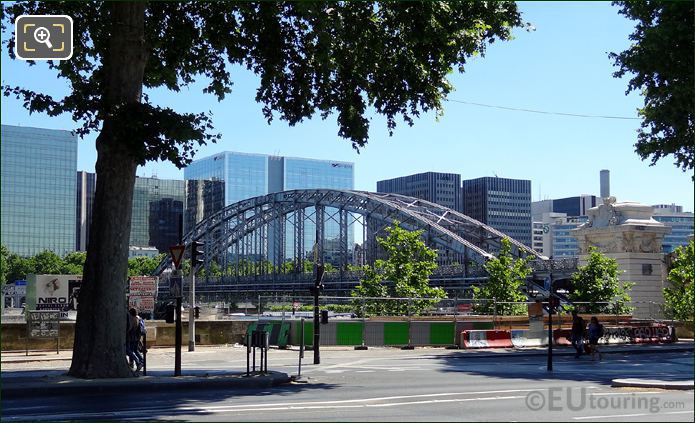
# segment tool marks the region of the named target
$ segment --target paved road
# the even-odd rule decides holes
[[[371,349],[367,351],[323,349],[321,366],[311,365],[311,351],[307,352],[302,374],[309,377],[309,383],[287,385],[269,390],[203,390],[103,396],[94,394],[71,397],[13,399],[2,401],[2,421],[128,419],[218,421],[282,421],[337,420],[341,421],[488,420],[518,421],[523,420],[610,421],[693,421],[693,391],[640,390],[610,387],[610,380],[617,377],[676,379],[693,378],[693,352],[641,354],[607,354],[602,362],[592,362],[589,358],[555,357],[553,374],[546,371],[546,357],[505,354],[492,358],[475,357],[455,350],[427,349],[404,351],[393,349]],[[246,365],[243,350],[211,348],[184,354],[184,369],[240,369]],[[271,369],[297,374],[297,351],[272,350],[269,361]],[[169,351],[153,356],[150,372],[170,373]],[[23,366],[28,373],[59,367],[61,362],[12,363],[11,366]],[[8,365],[3,362],[3,378]]]

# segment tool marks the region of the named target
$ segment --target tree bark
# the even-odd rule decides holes
[[[69,374],[81,378],[112,378],[133,376],[126,363],[125,344],[127,306],[125,292],[128,262],[128,255],[135,174],[138,162],[118,136],[126,131],[116,130],[112,112],[116,106],[141,102],[143,78],[147,55],[144,38],[145,3],[111,3],[111,35],[108,55],[103,58],[106,81],[102,97],[105,107],[102,130],[97,139],[96,187],[93,216],[76,322],[72,362]]]

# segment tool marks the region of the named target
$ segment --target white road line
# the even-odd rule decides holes
[[[668,415],[679,414],[683,414],[694,413],[693,409],[688,411],[663,412],[655,413],[645,413],[625,414],[611,415],[591,416],[573,417],[574,420],[601,419],[620,417],[631,417],[654,416]]]

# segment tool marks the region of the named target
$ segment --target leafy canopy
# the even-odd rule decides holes
[[[683,321],[693,322],[694,307],[695,285],[693,281],[695,273],[695,256],[694,241],[691,240],[687,246],[681,246],[676,249],[673,254],[674,258],[671,265],[668,275],[669,286],[663,289],[663,292],[666,304],[666,311],[674,318]]]
[[[532,257],[515,259],[512,253],[512,245],[508,238],[502,238],[499,255],[485,263],[484,268],[488,274],[488,281],[483,285],[473,287],[473,299],[485,299],[485,301],[475,305],[474,309],[478,314],[519,315],[527,313],[526,304],[503,304],[507,302],[525,302],[527,298],[523,291],[527,278],[532,271],[528,264]]]
[[[580,266],[571,278],[572,287],[568,296],[572,302],[589,303],[577,305],[579,311],[586,313],[618,313],[622,314],[629,313],[632,309],[626,304],[632,300],[628,292],[635,283],[620,281],[618,275],[618,265],[616,260],[605,256],[596,247],[591,247],[586,266]]]
[[[339,136],[349,139],[355,148],[363,147],[368,141],[369,120],[364,115],[369,107],[386,118],[388,129],[393,132],[399,115],[409,126],[421,112],[442,111],[442,101],[452,89],[447,77],[455,64],[462,73],[467,57],[484,54],[488,42],[510,39],[511,28],[522,24],[515,2],[415,2],[148,2],[145,11],[145,42],[147,57],[143,82],[146,89],[163,88],[177,92],[200,79],[205,91],[220,100],[232,92],[231,65],[241,65],[261,77],[255,100],[263,105],[263,114],[269,123],[277,116],[292,126],[319,113],[323,119],[336,112]],[[75,26],[74,54],[70,61],[49,62],[49,66],[70,83],[72,91],[62,99],[21,87],[3,85],[4,95],[21,99],[29,112],[44,112],[51,116],[69,112],[81,126],[76,130],[81,136],[98,129],[106,118],[112,119],[116,138],[126,140],[128,148],[141,164],[150,160],[169,160],[181,168],[189,163],[196,145],[219,140],[219,134],[211,134],[212,122],[208,113],[182,113],[153,104],[146,94],[141,103],[110,105],[106,102],[109,44],[113,29],[109,22],[110,4],[98,2],[24,2],[2,5],[3,25],[9,24],[20,14],[66,14],[72,16]],[[10,56],[14,58],[12,37],[7,45]]]
[[[376,260],[373,268],[366,266],[364,277],[351,293],[353,297],[432,298],[436,300],[373,300],[355,301],[356,312],[362,316],[362,306],[367,315],[401,315],[418,314],[435,304],[438,299],[446,298],[447,294],[442,288],[429,286],[429,277],[437,267],[436,258],[438,253],[427,246],[421,238],[423,230],[409,231],[401,227],[397,220],[391,226],[386,228],[387,236],[376,238],[379,245],[385,252],[388,258],[384,260]]]
[[[615,77],[631,76],[626,93],[638,90],[644,97],[644,107],[638,110],[643,119],[637,138],[636,151],[643,160],[651,157],[651,166],[665,156],[673,155],[677,166],[684,171],[692,170],[694,165],[695,113],[695,81],[693,77],[695,46],[694,1],[648,1],[619,1],[612,3],[620,7],[619,13],[637,22],[635,30],[630,37],[633,42],[631,47],[623,52],[609,54],[619,70],[614,73]]]

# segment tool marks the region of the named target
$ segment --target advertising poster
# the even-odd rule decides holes
[[[138,276],[129,278],[129,285],[128,308],[135,308],[140,313],[153,313],[155,306],[155,299],[157,294],[158,284],[158,278],[149,276]]]
[[[82,275],[29,275],[27,286],[27,309],[39,311],[59,311],[61,320],[75,320],[78,306],[78,298],[82,280]]]

